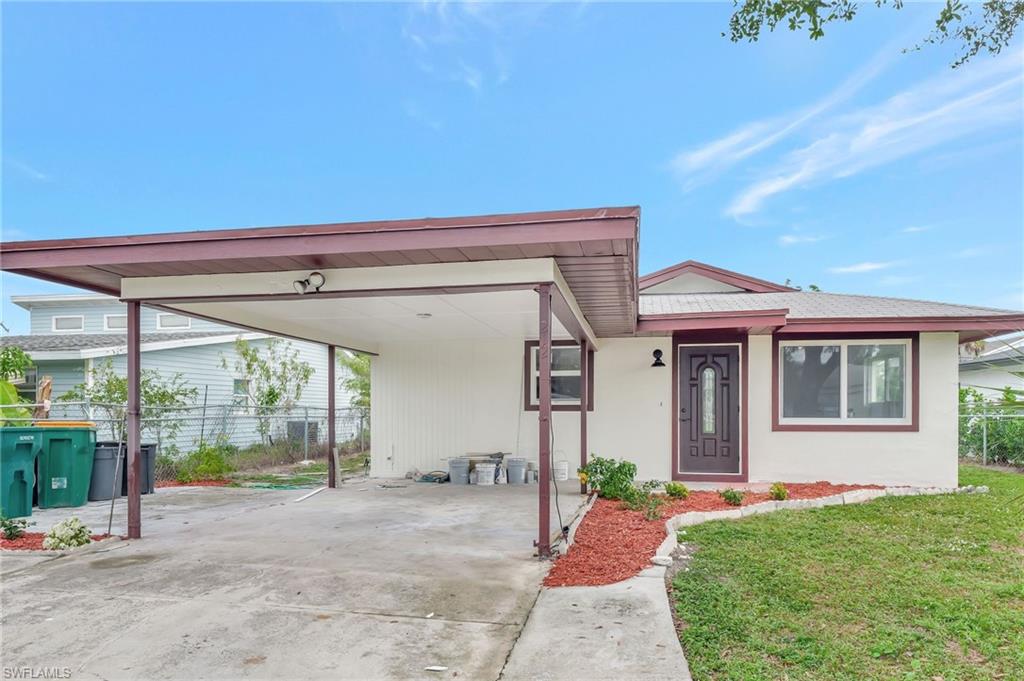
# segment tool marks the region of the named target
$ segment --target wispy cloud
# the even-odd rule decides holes
[[[23,161],[8,156],[4,158],[5,164],[27,178],[39,182],[48,182],[52,179],[50,175],[42,171]]]
[[[476,93],[488,86],[500,85],[508,81],[512,73],[512,63],[503,45],[508,42],[509,35],[532,25],[547,8],[547,3],[441,2],[421,2],[409,5],[401,31],[402,36],[411,48],[416,65],[422,72],[446,81],[462,84]]]
[[[978,247],[969,247],[953,253],[953,257],[959,259],[966,259],[979,257],[984,255],[987,253],[986,249]]]
[[[724,136],[696,148],[684,150],[676,155],[671,162],[671,167],[682,184],[684,190],[688,191],[719,175],[736,164],[779,143],[804,126],[810,121],[852,97],[888,67],[897,51],[890,47],[880,51],[870,62],[852,75],[828,94],[804,109],[782,116],[752,122],[736,129]]]
[[[785,234],[778,237],[778,243],[783,246],[820,242],[828,237],[821,235],[786,234]]]
[[[791,190],[854,175],[982,130],[1002,125],[1019,125],[1022,76],[1020,65],[1023,52],[1018,51],[975,64],[968,71],[942,74],[901,92],[880,104],[833,117],[820,126],[821,132],[812,142],[787,154],[761,177],[736,195],[725,211],[728,216],[739,219],[759,211],[767,199]]]
[[[837,274],[841,274],[864,273],[887,269],[900,263],[897,261],[877,262],[867,261],[854,264],[829,268],[829,272]]]
[[[905,227],[900,230],[901,233],[912,234],[925,232],[930,230],[934,227],[931,225],[915,225],[911,226]]]

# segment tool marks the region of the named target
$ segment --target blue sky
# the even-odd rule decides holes
[[[719,34],[727,28],[730,4],[397,4],[377,5],[196,3],[91,5],[7,3],[3,9],[3,240],[637,204],[642,207],[641,273],[691,258],[773,280],[818,285],[826,290],[1024,308],[1024,114],[1024,64],[1019,41],[998,58],[983,56],[953,72],[950,46],[902,54],[928,31],[939,5],[914,2],[900,11],[867,6],[852,24],[831,26],[818,43],[784,30],[755,44],[733,44]],[[27,332],[27,314],[7,302],[10,295],[62,291],[60,287],[5,274],[3,320],[13,333]]]

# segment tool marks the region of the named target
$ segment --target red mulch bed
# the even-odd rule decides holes
[[[174,480],[157,481],[155,487],[159,488],[170,487],[187,487],[191,486],[210,487],[222,487],[232,484],[232,480],[222,479],[216,480],[203,480],[184,483]]]
[[[10,540],[0,537],[0,550],[47,550],[43,548],[43,540],[46,533],[38,532],[25,532],[22,536],[14,540]],[[92,541],[99,541],[112,536],[107,534],[99,534],[97,535],[90,535]]]
[[[543,582],[545,586],[592,586],[609,584],[631,578],[650,565],[650,560],[665,537],[665,519],[691,511],[715,511],[737,508],[726,503],[716,491],[692,491],[688,499],[671,501],[663,506],[661,519],[651,521],[645,520],[643,512],[624,509],[620,501],[598,499],[579,525],[574,542],[567,554],[556,561]],[[826,482],[785,484],[790,499],[805,499],[829,496],[859,489],[880,489],[878,485],[834,485]],[[745,492],[741,506],[772,500],[768,492]]]

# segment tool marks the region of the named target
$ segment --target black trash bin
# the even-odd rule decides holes
[[[140,445],[141,460],[140,465],[140,494],[153,494],[155,487],[156,462],[158,445],[154,443]],[[127,449],[125,445],[121,444],[122,467],[125,471],[122,481],[122,495],[128,496]],[[101,443],[105,445],[114,443]]]
[[[95,451],[88,497],[88,501],[96,501],[109,500],[115,496],[123,496],[124,476],[124,462],[119,443],[97,443]]]

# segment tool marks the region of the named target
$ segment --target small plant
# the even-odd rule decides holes
[[[744,495],[743,492],[733,489],[727,489],[720,492],[720,495],[725,502],[733,506],[741,506]]]
[[[0,515],[0,532],[5,540],[15,540],[24,535],[26,529],[30,524],[25,518],[10,518]]]
[[[591,490],[597,491],[601,497],[612,499],[625,499],[635,489],[633,483],[637,469],[635,464],[624,460],[617,460],[599,457],[594,457],[583,467],[579,468],[578,472],[581,482],[589,485]]]
[[[198,449],[190,453],[182,460],[175,462],[177,471],[176,475],[178,482],[185,483],[206,480],[219,480],[224,478],[234,470],[233,466],[228,462],[228,457],[237,453],[237,448],[223,441],[215,443],[202,443]]]
[[[53,526],[46,534],[43,541],[43,548],[49,550],[70,549],[89,544],[91,540],[89,528],[84,525],[81,520],[76,517],[70,517]]]
[[[623,507],[633,511],[643,511],[646,520],[658,520],[661,516],[661,508],[667,503],[667,499],[662,495],[655,495],[653,491],[663,485],[659,480],[649,480],[637,485],[631,485],[621,498]]]
[[[780,482],[776,482],[770,487],[769,496],[774,500],[780,501],[785,500],[789,497],[788,489]]]
[[[664,486],[665,492],[668,496],[674,499],[685,499],[689,497],[690,493],[689,489],[687,488],[685,484],[678,482],[672,481],[666,483]]]

